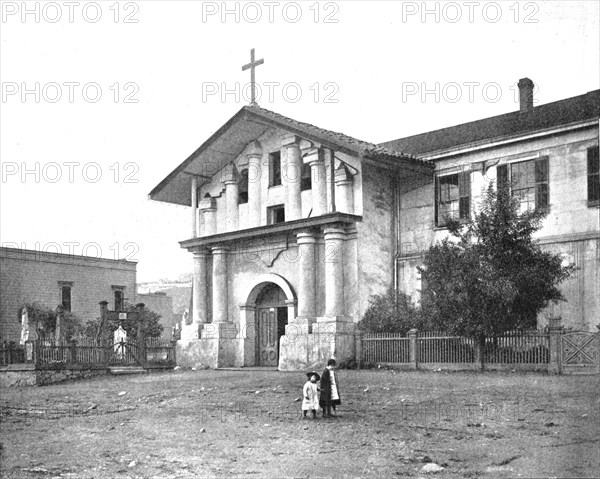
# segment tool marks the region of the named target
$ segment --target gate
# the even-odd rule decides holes
[[[110,350],[109,365],[126,365],[131,366],[135,365],[139,366],[142,365],[140,354],[140,350],[137,340],[129,339],[113,343],[109,346]]]
[[[594,374],[600,372],[600,338],[599,334],[582,331],[571,332],[563,333],[560,340],[560,369],[563,374]]]

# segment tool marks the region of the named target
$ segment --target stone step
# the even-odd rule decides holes
[[[145,374],[148,372],[145,368],[138,366],[117,366],[115,367],[110,367],[109,372],[114,375],[133,374]]]

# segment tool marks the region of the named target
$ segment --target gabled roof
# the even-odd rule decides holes
[[[309,140],[317,142],[331,149],[379,163],[391,165],[412,174],[427,173],[433,169],[433,165],[401,152],[357,139],[344,134],[324,129],[286,117],[258,106],[244,106],[228,121],[150,192],[149,199],[190,206],[191,176],[207,177],[207,171],[213,174],[241,154],[249,143],[258,138],[271,128],[279,128]]]
[[[413,155],[422,157],[432,153],[470,144],[488,143],[503,138],[521,135],[550,128],[563,126],[589,120],[598,119],[600,115],[600,90],[595,90],[582,95],[538,106],[526,112],[518,111],[437,130],[382,143],[384,147],[408,152]]]
[[[411,155],[406,153],[379,145],[354,138],[345,134],[324,129],[308,123],[301,122],[263,108],[256,106],[246,106],[244,108],[257,114],[286,126],[291,129],[295,129],[307,136],[313,136],[317,138],[322,142],[324,140],[343,147],[347,148],[348,152],[356,153],[368,158],[380,156],[388,156],[389,158],[408,159],[412,159],[420,165],[424,164]]]

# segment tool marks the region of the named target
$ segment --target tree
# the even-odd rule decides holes
[[[412,328],[424,329],[422,316],[419,310],[412,302],[410,296],[401,292],[396,294],[391,289],[385,296],[375,295],[369,299],[369,305],[358,325],[359,330],[371,333],[400,333],[404,335]]]
[[[424,283],[422,298],[422,309],[437,328],[455,334],[478,338],[482,345],[487,337],[493,337],[510,330],[530,328],[535,327],[538,313],[551,302],[557,303],[565,300],[557,285],[569,277],[575,269],[574,264],[563,266],[561,257],[541,250],[540,246],[533,241],[532,234],[541,228],[541,222],[548,212],[541,210],[530,210],[519,213],[519,202],[509,194],[507,187],[496,189],[492,183],[486,190],[479,212],[466,222],[449,221],[449,231],[457,240],[446,239],[434,245],[425,253],[424,266],[420,269]]]
[[[69,311],[65,311],[60,304],[55,310],[37,302],[25,303],[19,310],[19,320],[21,319],[20,314],[24,307],[27,311],[30,325],[34,326],[38,337],[43,338],[53,337],[56,333],[57,325],[57,316],[60,315],[60,338],[56,337],[55,339],[63,339],[70,340],[83,331],[82,320],[77,316]]]
[[[160,337],[164,328],[160,323],[161,315],[147,308],[143,308],[141,320],[143,324],[142,330],[145,337]],[[138,332],[138,321],[135,319],[127,319],[119,321],[120,324],[130,338],[137,338]],[[85,333],[89,336],[99,338],[99,331],[101,324],[101,318],[88,321],[85,326]],[[123,311],[130,312],[138,311],[135,305],[125,302],[123,306]],[[110,326],[111,330],[111,334],[118,328],[119,324],[111,322]]]

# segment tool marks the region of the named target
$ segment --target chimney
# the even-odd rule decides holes
[[[520,108],[520,112],[523,113],[527,112],[533,109],[533,92],[534,84],[531,79],[527,78],[521,78],[518,83],[519,92]]]

